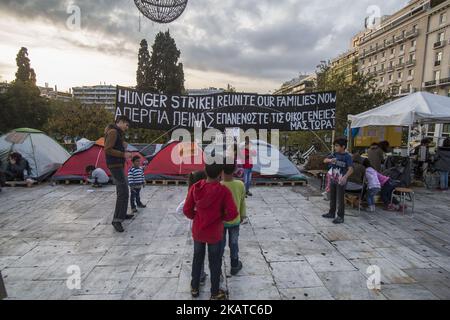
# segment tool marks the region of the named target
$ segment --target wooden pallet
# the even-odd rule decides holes
[[[19,187],[19,186],[23,187],[27,187],[27,182],[23,181],[6,181],[5,184],[6,186],[13,187]],[[36,184],[39,184],[39,182],[35,182],[35,183],[30,186],[30,187]]]
[[[176,185],[174,186],[184,185],[182,186],[188,185],[188,181],[184,180],[151,180],[146,182],[149,185],[163,185],[167,186],[168,185]]]
[[[255,186],[303,186],[307,185],[307,181],[254,181],[251,183]]]
[[[71,185],[69,184],[80,184],[80,185],[84,184],[84,180],[58,180],[56,181],[52,181],[53,186],[54,185],[59,184]]]

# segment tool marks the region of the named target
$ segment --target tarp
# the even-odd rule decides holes
[[[13,152],[18,152],[29,162],[31,170],[31,178],[32,178],[38,181],[42,181],[56,171],[71,155],[54,140],[46,135],[42,132],[34,129],[24,128],[16,129],[0,137],[0,158],[5,166],[9,154]]]
[[[351,128],[357,128],[371,126],[409,126],[418,123],[427,123],[450,122],[450,97],[432,94],[427,92],[417,92],[400,99],[395,100],[379,107],[357,115],[349,115],[348,118],[351,122]]]
[[[104,149],[104,140],[99,139],[97,142],[91,142],[73,154],[53,176],[53,180],[57,181],[66,180],[74,180],[76,181],[85,179],[86,175],[85,168],[90,165],[103,169],[110,177],[111,174],[107,167]],[[128,151],[132,153],[134,157],[136,155],[141,157],[141,165],[144,165],[146,160],[139,152],[134,152],[135,148],[129,145]],[[126,165],[126,171],[132,165],[130,160],[127,160]]]

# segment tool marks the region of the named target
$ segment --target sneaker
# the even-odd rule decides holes
[[[232,265],[231,270],[231,272],[230,272],[232,276],[233,276],[237,275],[239,271],[243,268],[243,265],[241,261],[238,261],[237,265],[234,268]]]
[[[393,204],[392,203],[390,204],[389,205],[384,207],[384,210],[387,211],[397,211],[397,207]]]
[[[329,193],[328,192],[324,192],[322,193],[323,199],[323,200],[327,201],[331,200],[329,198]]]
[[[248,196],[253,196],[253,194],[249,191],[245,194]]]
[[[368,211],[373,213],[374,212],[376,211],[376,207],[373,205],[372,205],[368,207]]]
[[[247,217],[243,220],[242,220],[241,224],[244,225],[249,223],[249,221]]]
[[[122,222],[112,222],[112,224],[115,230],[120,233],[124,232],[124,229],[121,223]]]
[[[141,203],[142,204],[138,204],[137,207],[140,208],[146,208],[147,206]]]
[[[200,295],[200,291],[197,289],[195,289],[191,287],[191,296],[194,298],[198,298]]]
[[[222,289],[220,289],[218,293],[211,296],[210,300],[228,300],[228,292]]]
[[[344,219],[342,217],[338,217],[332,221],[334,222],[332,223],[336,224],[340,224],[344,223]]]
[[[125,219],[128,220],[130,220],[134,218],[136,216],[132,215],[126,215]]]
[[[133,208],[131,209],[132,213],[136,213],[139,211],[135,208]]]
[[[335,215],[330,213],[329,213],[322,215],[323,218],[332,219],[336,218],[335,217]]]

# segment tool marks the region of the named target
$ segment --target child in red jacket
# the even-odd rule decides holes
[[[220,279],[222,260],[221,242],[223,237],[224,225],[224,221],[232,221],[239,215],[231,193],[228,188],[220,184],[220,179],[224,166],[214,163],[212,164],[207,164],[205,168],[207,179],[194,184],[189,191],[183,210],[185,215],[193,221],[192,232],[194,243],[194,254],[192,270],[191,293],[194,298],[199,297],[199,290],[202,264],[204,264],[206,245],[208,245],[208,255],[211,278],[211,300],[226,300],[227,296],[226,292],[220,289]]]

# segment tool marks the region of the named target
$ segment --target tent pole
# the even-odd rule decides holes
[[[407,157],[411,156],[410,155],[410,151],[411,135],[411,127],[413,126],[409,125],[408,128],[408,135],[407,150]]]
[[[352,134],[351,123],[349,120],[347,123],[347,136],[348,146],[348,150],[351,154],[353,150]]]

